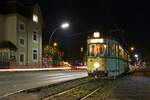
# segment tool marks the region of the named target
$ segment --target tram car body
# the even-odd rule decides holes
[[[112,38],[104,37],[105,36],[100,36],[100,33],[98,32],[94,32],[92,36],[88,37],[87,44],[87,71],[89,75],[89,76],[106,77],[115,77],[124,73],[128,71],[129,70],[128,63],[128,59],[129,57],[127,51],[121,46],[119,42]]]

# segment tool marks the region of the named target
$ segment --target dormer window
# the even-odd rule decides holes
[[[38,23],[38,16],[35,14],[33,14],[33,21],[37,23]]]

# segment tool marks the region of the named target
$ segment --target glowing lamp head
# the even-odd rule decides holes
[[[97,62],[94,63],[94,68],[96,69],[100,67],[100,64]]]
[[[69,23],[66,22],[62,24],[61,27],[61,28],[65,29],[69,27],[70,26]]]
[[[134,51],[134,47],[131,47],[130,50],[133,51]]]
[[[137,54],[135,54],[134,57],[137,58],[140,56]]]
[[[56,42],[52,45],[54,45],[55,48],[58,44]]]

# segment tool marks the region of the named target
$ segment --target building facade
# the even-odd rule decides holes
[[[2,0],[1,2],[0,0],[1,5],[2,5],[0,9],[0,41],[1,45],[3,42],[9,42],[13,44],[17,48],[14,53],[9,52],[7,57],[3,54],[7,53],[3,51],[3,47],[0,47],[0,55],[2,55],[0,59],[0,61],[6,59],[6,57],[8,62],[9,61],[12,59],[14,59],[14,64],[10,63],[9,66],[15,66],[18,68],[25,68],[33,66],[40,66],[42,63],[42,27],[43,23],[42,18],[40,7],[35,3],[27,3],[23,4],[16,0]]]

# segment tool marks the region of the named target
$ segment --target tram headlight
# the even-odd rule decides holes
[[[96,69],[100,67],[100,64],[97,62],[94,63],[94,68]]]

